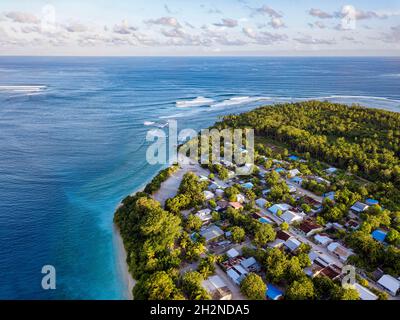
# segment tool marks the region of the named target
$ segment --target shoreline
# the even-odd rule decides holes
[[[125,293],[126,299],[133,300],[133,295],[132,291],[137,281],[134,279],[129,271],[127,262],[126,261],[127,256],[127,252],[124,246],[123,240],[118,227],[114,224],[113,230],[114,234],[114,239],[115,245],[117,252],[117,258],[118,270],[122,276],[122,279],[126,285],[127,283],[128,289],[127,287],[128,292]]]

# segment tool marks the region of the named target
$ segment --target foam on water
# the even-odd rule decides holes
[[[213,99],[202,97],[204,96],[200,96],[194,99],[190,100],[188,100],[176,101],[176,106],[181,108],[190,107],[204,106],[212,104],[214,101]]]

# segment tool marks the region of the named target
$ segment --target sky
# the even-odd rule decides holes
[[[31,0],[0,0],[0,55],[125,56],[182,56],[236,55],[240,56],[255,55],[347,55],[351,56],[378,55],[400,56],[400,0],[339,1],[333,0],[275,0],[271,1],[265,0],[155,0],[147,1],[129,0],[63,0],[53,1]]]

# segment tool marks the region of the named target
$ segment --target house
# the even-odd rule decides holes
[[[366,199],[365,203],[369,206],[379,205],[379,201],[374,199],[368,198],[370,199]]]
[[[227,174],[227,178],[230,179],[234,178],[236,175],[236,173],[234,171],[230,170],[228,170]]]
[[[249,190],[253,188],[254,186],[254,184],[250,182],[245,182],[247,183],[243,183],[241,186],[246,189]]]
[[[217,189],[223,189],[218,183],[214,182],[212,182],[208,187],[209,190],[214,191]]]
[[[324,228],[313,221],[309,219],[303,220],[299,227],[299,230],[307,237],[314,235],[314,234],[322,231],[323,229]]]
[[[241,265],[235,265],[233,266],[226,271],[227,275],[238,285],[240,285],[241,281],[245,278],[248,273]]]
[[[328,199],[332,201],[335,201],[335,196],[336,192],[332,191],[324,194],[323,193],[323,198],[326,199]]]
[[[283,297],[283,292],[273,285],[268,283],[267,285],[266,298],[269,300],[281,300]]]
[[[295,251],[301,244],[301,242],[295,238],[294,237],[290,237],[284,244],[291,252]]]
[[[303,178],[299,177],[293,177],[295,178],[291,178],[289,181],[297,185],[301,186],[303,182]]]
[[[233,248],[229,250],[226,253],[226,255],[229,256],[227,257],[231,259],[239,256],[239,252],[235,249]]]
[[[334,264],[334,260],[329,256],[328,255],[318,251],[313,250],[312,249],[308,255],[311,262],[319,265],[323,267],[326,267],[332,264]]]
[[[283,213],[284,212],[292,208],[291,206],[285,203],[281,203],[279,204],[275,204],[269,208],[267,210],[276,215],[279,211]]]
[[[289,193],[293,194],[291,193],[296,193],[297,190],[295,186],[289,185],[288,184],[289,192]]]
[[[289,178],[293,178],[301,174],[301,172],[297,169],[293,169],[288,171],[288,176]]]
[[[318,176],[310,176],[309,178],[317,182],[317,183],[329,185],[331,184],[329,180],[328,182],[328,180]]]
[[[254,166],[253,164],[247,163],[243,166],[239,167],[236,168],[236,174],[239,175],[248,175],[252,174]]]
[[[251,272],[256,272],[260,270],[260,266],[259,265],[255,259],[254,257],[250,257],[240,262],[240,265],[248,271]]]
[[[285,241],[281,239],[277,239],[272,242],[268,243],[267,246],[271,248],[280,248],[284,245]]]
[[[327,277],[334,281],[340,278],[342,272],[341,268],[333,264],[334,265],[329,265],[325,267],[318,267],[318,264],[316,268],[317,269],[314,269],[313,277],[320,275],[326,276]]]
[[[244,203],[246,199],[244,195],[242,194],[238,194],[236,197],[236,202],[243,203]]]
[[[332,253],[338,257],[342,262],[345,262],[348,258],[350,256],[353,254],[352,251],[344,247],[337,242],[332,242],[332,243],[328,245],[327,249]]]
[[[209,181],[209,178],[203,175],[201,175],[200,174],[199,179],[200,182]]]
[[[326,235],[324,234],[318,234],[314,236],[314,240],[319,244],[326,246],[332,242],[333,240]]]
[[[229,202],[229,206],[235,209],[236,210],[238,210],[243,209],[243,205],[241,203],[237,202]]]
[[[226,272],[228,276],[235,284],[240,285],[240,283],[242,279],[241,275],[233,268],[231,268],[226,271]]]
[[[216,211],[221,212],[226,210],[229,205],[228,201],[224,200],[220,200],[218,202],[217,200],[217,205],[216,209],[215,207]]]
[[[288,210],[284,212],[280,217],[282,220],[289,224],[296,223],[294,222],[299,222],[303,220],[303,217],[300,215],[292,211]]]
[[[276,234],[276,238],[284,241],[284,242],[291,238],[292,236],[288,233],[287,232],[282,230],[278,230]]]
[[[351,228],[353,230],[357,230],[360,226],[360,225],[356,220],[352,219],[351,219],[348,221],[347,222],[345,226],[348,228]]]
[[[214,193],[210,191],[206,190],[202,192],[204,193],[203,194],[206,201],[209,200],[213,199],[214,197]]]
[[[361,300],[369,301],[372,300],[377,300],[378,298],[377,296],[368,289],[361,285],[357,283],[354,283],[354,287],[358,292]]]
[[[283,168],[279,167],[280,168],[276,168],[275,171],[278,173],[283,173],[287,171]]]
[[[215,195],[218,197],[222,197],[224,194],[224,190],[222,189],[216,189],[215,191]]]
[[[363,212],[367,210],[369,207],[368,205],[360,202],[356,202],[350,209],[354,212],[358,214]]]
[[[337,168],[331,167],[327,169],[324,171],[328,174],[335,174],[333,173],[337,172]]]
[[[201,231],[200,229],[200,235],[205,238],[206,242],[208,242],[216,239],[224,235],[224,233],[218,226],[214,225],[211,225],[207,227],[203,227]]]
[[[371,234],[373,238],[377,241],[382,242],[384,242],[386,238],[387,232],[386,232],[382,230],[376,229],[378,230],[374,230]]]
[[[400,288],[400,281],[390,275],[385,274],[379,279],[377,283],[383,288],[389,292],[392,296],[396,296],[399,292]]]
[[[212,220],[211,210],[207,208],[208,209],[203,209],[197,212],[195,215],[200,218],[203,223],[203,224],[208,222]]]
[[[271,191],[271,189],[266,189],[262,191],[263,196],[264,196],[268,195]]]
[[[265,205],[269,202],[263,198],[260,198],[255,201],[255,202],[257,206],[261,208],[265,208]]]
[[[299,161],[299,157],[295,155],[291,155],[287,158],[291,161]]]
[[[226,283],[224,282],[222,278],[217,275],[214,275],[203,281],[202,285],[210,295],[213,300],[231,300],[232,298],[232,294]]]

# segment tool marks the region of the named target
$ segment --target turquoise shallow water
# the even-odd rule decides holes
[[[1,57],[0,62],[0,272],[0,299],[126,299],[127,285],[119,271],[112,224],[113,211],[121,199],[144,184],[159,170],[160,166],[150,166],[145,160],[146,145],[145,133],[156,124],[164,124],[168,119],[176,119],[180,128],[190,127],[197,130],[212,124],[220,115],[247,110],[261,104],[316,98],[347,103],[357,102],[368,106],[400,111],[400,60],[395,58],[13,58]],[[57,272],[57,289],[53,291],[41,290],[41,267],[46,264],[55,265]]]

